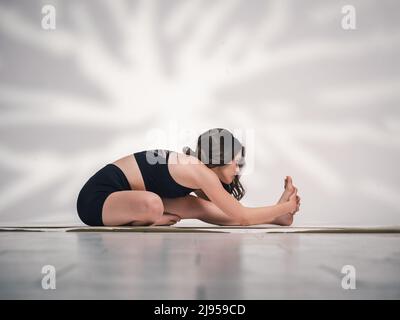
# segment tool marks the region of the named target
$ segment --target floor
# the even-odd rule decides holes
[[[0,299],[361,299],[400,299],[400,234],[367,234],[269,233],[194,233],[102,232],[14,232],[2,231],[0,235]],[[42,285],[42,268],[46,265],[53,265],[56,271],[56,290],[43,290]],[[340,272],[345,264],[354,266],[356,273],[356,289],[342,289],[342,279],[346,275]]]

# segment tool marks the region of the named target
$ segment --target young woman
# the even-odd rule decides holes
[[[299,210],[300,199],[290,177],[285,178],[285,189],[278,203],[272,206],[254,207],[245,207],[239,202],[244,194],[244,189],[240,181],[240,172],[245,163],[245,147],[226,129],[216,128],[204,132],[198,139],[196,152],[185,146],[183,153],[166,150],[147,150],[133,153],[103,167],[88,180],[80,191],[77,202],[77,209],[80,219],[86,224],[92,226],[112,226],[131,225],[135,226],[156,225],[171,225],[182,219],[197,219],[217,225],[245,225],[267,224],[292,225],[293,215]]]

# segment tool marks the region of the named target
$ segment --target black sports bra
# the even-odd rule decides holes
[[[156,193],[161,197],[170,198],[182,197],[187,195],[197,189],[192,189],[178,184],[172,177],[168,168],[168,162],[170,150],[158,149],[148,150],[137,152],[133,154],[136,160],[144,181],[146,190]]]
[[[148,150],[137,152],[133,154],[136,160],[144,181],[146,190],[156,193],[161,197],[170,198],[182,197],[187,195],[196,190],[183,186],[175,181],[171,175],[168,168],[168,161],[171,150],[159,149],[155,149],[151,150]],[[229,184],[226,184],[220,181],[224,189],[229,193],[231,193],[231,188]]]

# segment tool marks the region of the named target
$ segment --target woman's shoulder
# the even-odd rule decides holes
[[[204,164],[195,157],[179,152],[168,150],[169,152],[168,163],[167,161],[169,171],[174,180],[180,184],[186,187],[193,189],[198,189],[197,178],[201,173],[200,173]]]

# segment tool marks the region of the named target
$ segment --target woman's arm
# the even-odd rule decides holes
[[[197,196],[198,197],[205,200],[210,201],[209,199],[204,193],[201,189],[195,191],[194,192]]]
[[[194,192],[200,200],[196,203],[197,219],[210,223],[220,225],[238,225],[238,223],[234,221],[230,218],[220,209],[216,205],[210,201],[206,195],[199,189]],[[295,213],[299,210],[299,202],[298,202],[296,210],[294,213],[288,213],[268,221],[263,222],[266,224],[274,224],[282,226],[290,226],[293,222],[293,217]],[[284,189],[286,190],[278,202],[279,203],[285,202],[289,200],[289,196],[294,192],[294,186],[292,191]],[[297,199],[300,199],[299,195]],[[207,200],[205,202],[201,200]]]
[[[296,195],[294,192],[289,201],[270,206],[256,207],[245,207],[236,199],[227,192],[222,186],[217,175],[203,164],[201,164],[195,172],[193,178],[198,186],[212,202],[228,216],[241,225],[249,225],[269,223],[273,219],[290,212],[294,212],[296,208]]]

